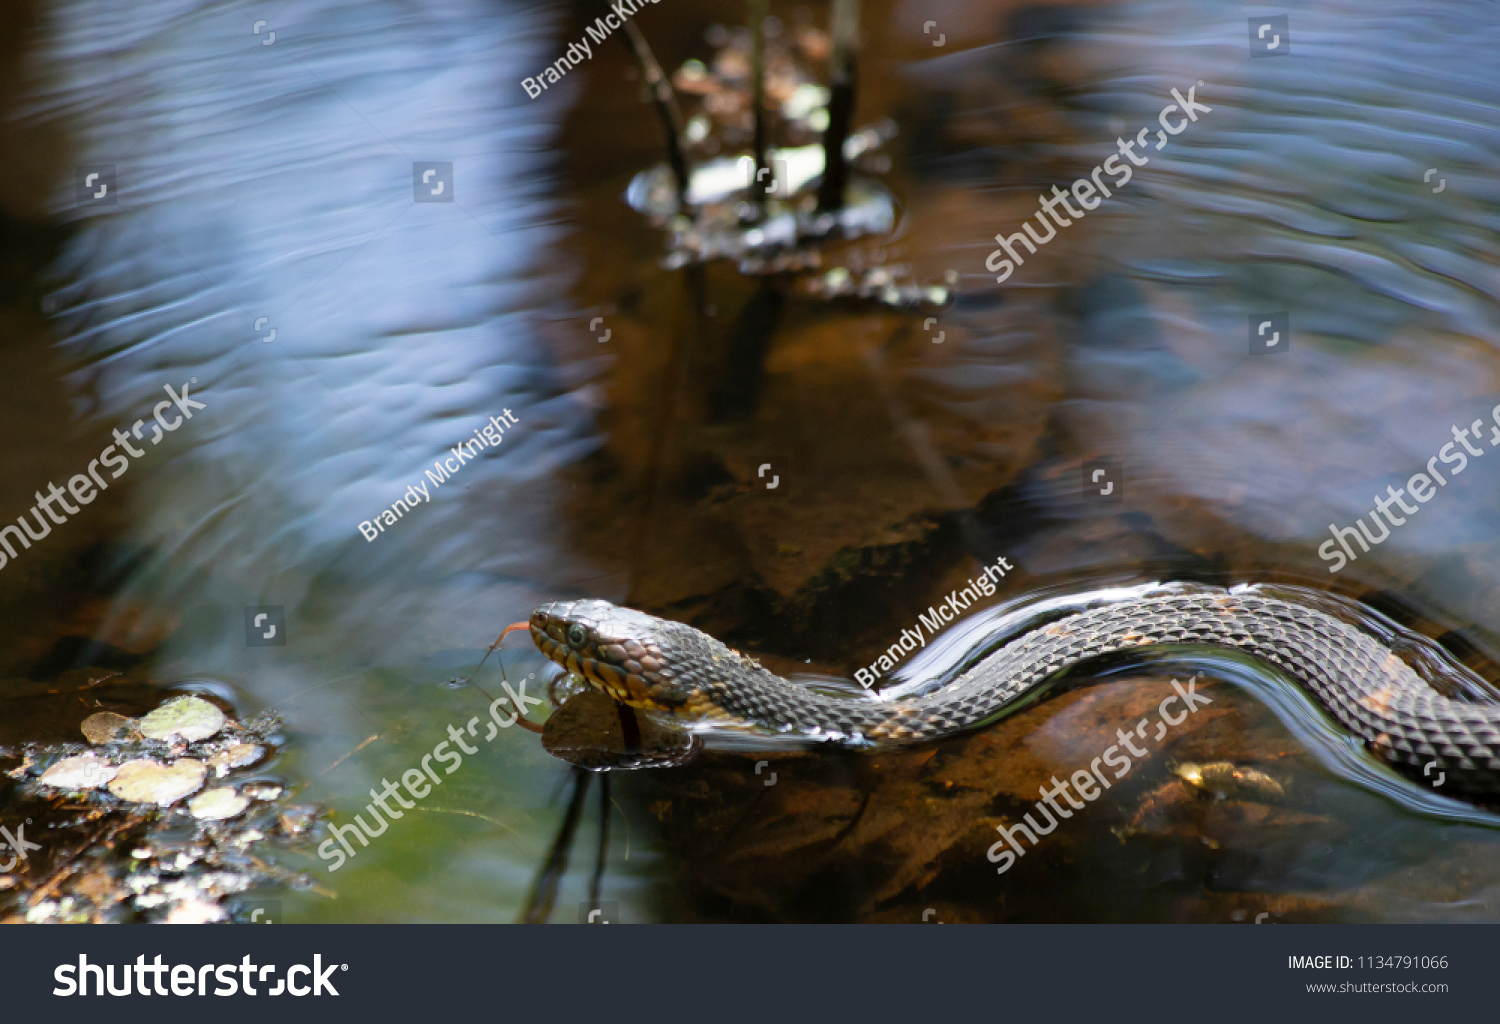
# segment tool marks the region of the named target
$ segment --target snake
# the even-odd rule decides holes
[[[1254,591],[1208,589],[1203,592],[1146,593],[1079,611],[1016,636],[948,683],[927,692],[886,700],[825,694],[785,679],[694,627],[596,599],[555,602],[538,607],[528,622],[533,642],[546,657],[623,704],[666,714],[689,723],[718,722],[865,749],[909,746],[940,740],[994,721],[1065,670],[1101,655],[1166,648],[1218,648],[1268,662],[1300,684],[1324,710],[1387,762],[1406,771],[1440,769],[1449,791],[1492,796],[1500,792],[1500,705],[1451,698],[1438,691],[1377,636],[1316,608]]]

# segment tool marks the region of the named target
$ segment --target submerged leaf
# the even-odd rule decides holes
[[[201,740],[212,736],[224,727],[225,716],[218,708],[206,701],[194,696],[185,696],[168,701],[141,720],[140,731],[145,738],[166,740],[175,735],[187,741]]]
[[[121,799],[138,803],[151,803],[167,806],[194,792],[202,786],[207,770],[202,761],[183,757],[168,767],[150,759],[134,759],[120,766],[118,772],[109,785],[110,792]]]
[[[189,810],[196,819],[220,820],[234,817],[243,811],[249,804],[249,800],[230,786],[212,788],[195,797],[189,803]]]

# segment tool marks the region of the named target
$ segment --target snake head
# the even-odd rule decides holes
[[[543,605],[532,614],[529,625],[534,644],[545,656],[617,700],[632,707],[673,712],[687,701],[686,688],[679,683],[671,666],[669,638],[674,627],[680,630],[689,628],[600,600],[581,600]]]

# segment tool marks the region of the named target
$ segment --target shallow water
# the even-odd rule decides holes
[[[4,674],[47,682],[72,666],[128,666],[162,682],[217,680],[243,710],[281,712],[287,740],[271,770],[339,826],[366,812],[370,794],[477,717],[476,754],[335,873],[311,846],[278,855],[331,891],[283,893],[288,920],[514,920],[563,820],[573,774],[517,727],[484,738],[488,697],[447,681],[466,675],[501,628],[552,597],[599,596],[698,625],[788,674],[852,677],[947,593],[1002,555],[1014,565],[1000,592],[896,670],[896,693],[952,671],[1045,606],[1159,581],[1278,583],[1351,596],[1393,619],[1408,658],[1436,663],[1443,648],[1474,672],[1470,695],[1494,694],[1500,482],[1487,438],[1500,388],[1496,338],[1495,23],[1489,6],[1310,3],[1292,10],[1288,57],[1251,58],[1244,17],[1231,5],[1131,2],[1077,15],[974,5],[871,5],[857,124],[896,123],[882,184],[897,198],[897,231],[830,248],[826,260],[856,269],[902,263],[920,283],[957,273],[957,301],[927,326],[924,313],[810,298],[786,279],[743,275],[732,265],[666,270],[665,236],[623,201],[630,180],[662,159],[660,129],[624,47],[612,40],[536,101],[518,86],[584,33],[582,10],[470,3],[104,6],[57,0],[33,24],[8,102],[31,119],[2,138],[28,172],[6,187],[7,457],[0,469],[0,517],[25,513],[35,490],[78,471],[183,381],[205,405],[80,514],[0,570]],[[980,733],[887,758],[736,742],[681,767],[615,773],[604,894],[627,920],[668,919],[1000,920],[1490,920],[1496,817],[1383,770],[1282,677],[1241,661],[1205,656],[1189,662],[1119,661],[1068,674],[1053,694]],[[998,879],[985,852],[1049,777],[1088,762],[1123,722],[1194,670],[1212,678],[1216,708]],[[1036,209],[1036,193],[1083,176],[1198,81],[1204,112],[1109,199],[996,284],[985,258]],[[1318,548],[1480,419],[1482,451],[1379,545],[1333,574]],[[733,5],[660,6],[638,20],[667,67],[711,55],[705,28],[741,16]],[[371,540],[359,529],[505,409],[517,425]],[[1281,801],[1194,791],[1174,769],[1223,760],[1276,778]],[[598,824],[588,804],[552,916],[567,921],[587,897]],[[518,636],[502,653],[505,677],[538,690],[554,671]],[[452,162],[452,202],[414,202],[418,161]],[[79,205],[75,167],[113,166],[118,203]],[[1247,321],[1286,312],[1287,350],[1251,355]],[[279,605],[285,646],[250,646],[247,610]],[[1098,502],[1081,485],[1081,464],[1108,459],[1122,500]],[[493,659],[477,681],[493,695],[502,681]],[[940,49],[921,30],[935,16],[946,36]],[[72,728],[57,711],[41,740]]]

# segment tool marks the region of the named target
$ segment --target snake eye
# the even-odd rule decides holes
[[[567,638],[570,645],[581,648],[584,644],[586,639],[585,631],[581,625],[575,624],[570,626],[567,632]]]

